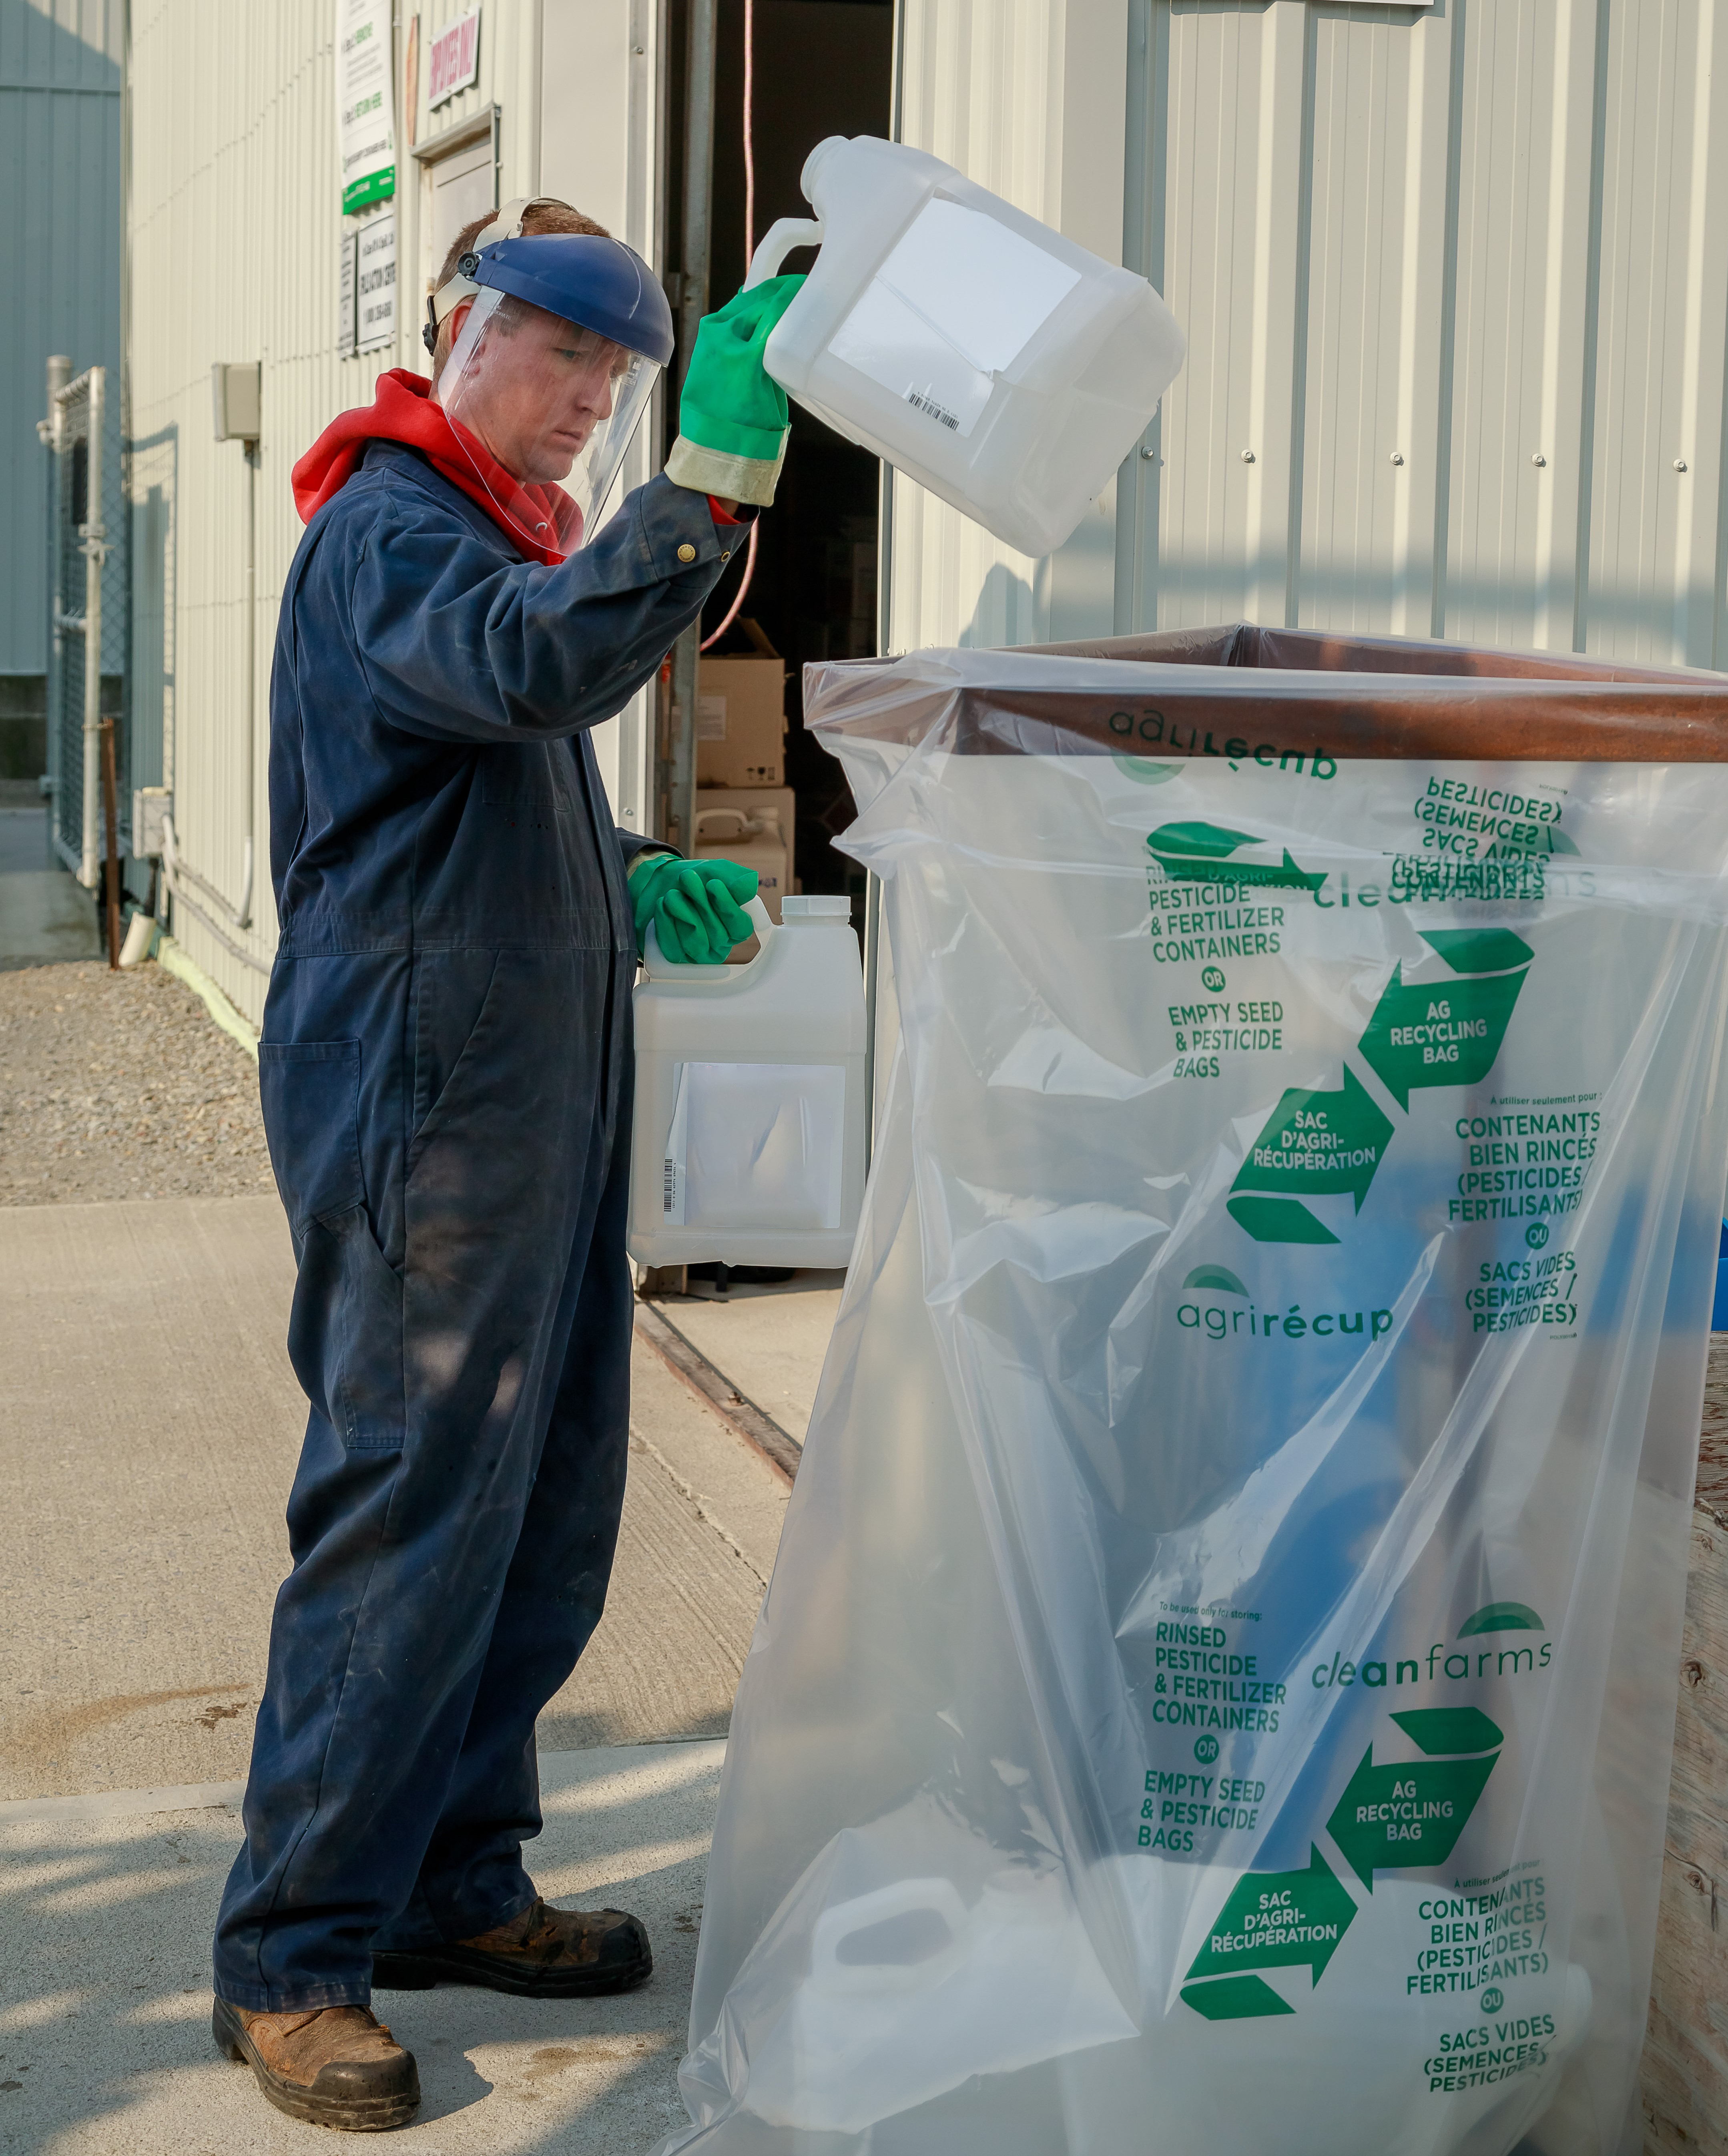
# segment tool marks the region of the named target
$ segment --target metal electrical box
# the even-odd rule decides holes
[[[164,819],[172,808],[172,790],[161,787],[134,788],[131,829],[132,836],[131,851],[135,858],[146,860],[161,855],[165,852]]]
[[[216,362],[212,369],[215,439],[221,441],[235,439],[255,442],[261,434],[261,364],[255,362]]]

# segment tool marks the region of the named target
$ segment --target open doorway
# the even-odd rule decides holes
[[[761,518],[755,563],[738,617],[706,656],[742,657],[768,645],[787,665],[786,783],[795,798],[792,875],[804,892],[853,893],[855,921],[861,924],[864,872],[831,843],[853,819],[852,800],[837,762],[802,729],[802,666],[809,660],[869,656],[878,650],[877,554],[882,468],[875,456],[846,441],[793,403],[791,438],[773,507]],[[809,151],[827,136],[891,134],[892,0],[754,0],[752,121],[755,180],[752,230],[757,242],[776,218],[811,214],[797,182]],[[745,0],[718,0],[710,307],[720,305],[741,287],[746,268],[743,111]],[[688,11],[684,0],[669,6],[668,171],[664,173],[668,263],[680,262]],[[746,564],[742,550],[704,611],[705,636],[731,610]],[[677,431],[675,399],[669,399],[666,448]],[[807,268],[813,256],[804,250],[788,258],[787,270]]]

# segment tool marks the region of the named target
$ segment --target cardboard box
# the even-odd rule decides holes
[[[786,666],[780,658],[753,655],[701,660],[697,699],[697,786],[780,788],[785,783],[785,720]]]

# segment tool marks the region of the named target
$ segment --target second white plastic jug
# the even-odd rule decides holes
[[[768,339],[767,372],[810,411],[1028,555],[1043,556],[1066,541],[1146,427],[1186,354],[1184,334],[1147,280],[1095,256],[927,153],[874,138],[833,136],[817,145],[805,164],[800,185],[817,218],[777,222],[756,250],[748,283],[774,275],[793,248],[821,243],[806,283]]]
[[[635,990],[636,1080],[628,1249],[637,1262],[660,1266],[699,1262],[840,1268],[849,1261],[864,1186],[865,1017],[861,963],[845,896],[787,896],[777,927],[759,897],[748,905],[763,947],[747,964],[732,967],[669,963],[649,929],[644,981]]]

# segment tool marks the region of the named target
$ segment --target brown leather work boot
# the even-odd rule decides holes
[[[309,2123],[351,2132],[387,2130],[407,2123],[421,2102],[415,2060],[367,2008],[354,2005],[274,2014],[239,2009],[218,1998],[214,2002],[212,2034],[224,2056],[249,2063],[265,2097],[281,2112]]]
[[[561,1998],[615,1993],[638,1986],[653,1973],[652,1953],[645,1929],[635,1917],[611,1909],[589,1912],[558,1910],[538,1897],[524,1912],[488,1932],[462,1942],[413,1951],[380,1951],[374,1953],[372,1983],[378,1989],[427,1989],[442,1982],[474,1984],[526,1997]]]

